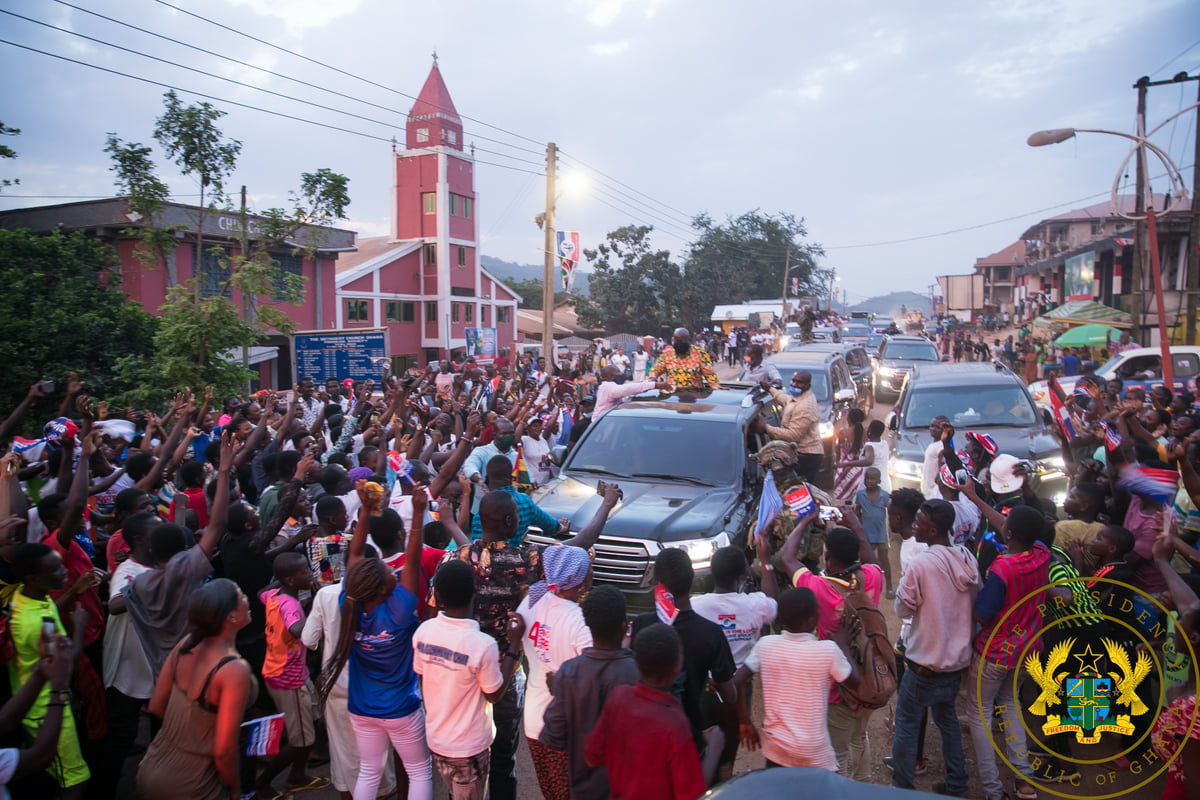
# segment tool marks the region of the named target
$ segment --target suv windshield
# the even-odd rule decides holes
[[[888,341],[885,346],[882,354],[882,358],[894,358],[925,361],[940,361],[936,348],[932,343],[924,342],[906,342]]]
[[[1035,409],[1025,393],[1018,385],[1002,386],[943,386],[914,389],[910,394],[904,416],[904,429],[919,429],[927,427],[935,416],[944,415],[957,428],[993,426],[1006,427],[1028,427],[1034,425],[1039,418]]]
[[[730,486],[737,480],[740,464],[735,454],[741,447],[742,434],[738,425],[688,418],[683,413],[667,417],[646,417],[613,413],[606,415],[573,450],[565,472],[598,472],[603,480],[605,474],[626,477],[640,474],[673,476],[714,486]]]
[[[869,326],[865,325],[851,324],[841,326],[841,332],[843,336],[850,337],[868,337],[871,332]]]

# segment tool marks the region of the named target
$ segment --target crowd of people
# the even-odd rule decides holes
[[[891,486],[884,425],[853,413],[837,438],[835,507],[795,511],[789,502],[761,517],[749,542],[712,553],[712,591],[694,594],[694,560],[685,550],[665,548],[653,559],[655,610],[627,621],[626,597],[612,586],[592,586],[590,551],[622,497],[621,487],[604,483],[595,515],[580,531],[540,510],[529,492],[555,475],[554,446],[571,447],[593,421],[637,393],[718,387],[712,353],[680,328],[656,358],[597,350],[550,374],[541,360],[446,361],[373,382],[302,379],[287,397],[267,390],[248,397],[183,392],[160,414],[99,403],[70,375],[56,417],[42,427],[25,417],[48,398],[41,382],[0,423],[0,595],[6,611],[0,649],[10,668],[0,778],[13,797],[114,797],[133,784],[139,797],[279,797],[329,786],[348,798],[432,797],[435,770],[451,798],[517,797],[516,753],[524,736],[544,798],[693,797],[731,776],[737,751],[761,749],[767,765],[824,768],[864,782],[882,759],[903,789],[928,770],[945,771],[936,791],[965,796],[967,735],[986,800],[1006,796],[991,726],[998,713],[1015,796],[1031,800],[1046,781],[1078,781],[1070,741],[1026,739],[1012,683],[1034,671],[1024,655],[1068,641],[1136,643],[1129,633],[1105,622],[1100,607],[1135,590],[1156,597],[1171,613],[1143,604],[1150,645],[1169,670],[1146,676],[1127,702],[1165,698],[1161,713],[1136,715],[1113,767],[1169,759],[1167,797],[1189,797],[1200,778],[1200,730],[1188,722],[1197,696],[1187,645],[1199,645],[1200,441],[1189,396],[1109,386],[1085,378],[1066,403],[1075,423],[1063,436],[1073,486],[1062,512],[1036,496],[1027,465],[999,452],[989,437],[933,420],[921,491]],[[799,430],[813,425],[801,371],[782,392],[751,342],[746,367],[782,407],[780,427],[755,424],[770,487],[786,497],[809,470]],[[868,737],[869,719],[889,707],[894,715],[892,746]],[[928,717],[941,733],[941,766],[924,757]],[[878,607],[891,601],[902,630],[889,631]],[[530,543],[530,530],[560,540],[550,547]],[[329,778],[314,776],[313,764],[328,758]],[[33,422],[41,438],[15,436]]]

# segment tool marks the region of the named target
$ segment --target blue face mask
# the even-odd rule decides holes
[[[787,388],[788,393],[792,396],[797,397],[801,396],[803,394],[803,390],[790,384]]]

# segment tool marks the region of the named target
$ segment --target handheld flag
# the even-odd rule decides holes
[[[776,486],[771,469],[766,473],[760,498],[756,528],[756,535],[761,535],[783,509],[783,501]]]
[[[1136,496],[1159,503],[1169,503],[1175,498],[1179,483],[1179,475],[1175,470],[1154,468],[1130,464],[1121,469],[1116,486]]]
[[[517,491],[527,494],[531,494],[533,489],[533,482],[527,467],[523,454],[522,448],[519,446],[516,447],[517,458],[513,470],[513,482]]]
[[[672,625],[679,613],[678,609],[673,602],[673,596],[662,584],[658,584],[655,588],[654,594],[656,615],[659,621],[666,625]]]
[[[45,424],[42,438],[35,440],[31,440],[20,437],[15,437],[11,450],[20,455],[27,461],[31,463],[40,459],[47,444],[62,441],[74,441],[78,430],[76,423],[65,417],[59,417]]]
[[[284,726],[284,714],[280,713],[273,715],[257,718],[244,723],[240,727],[246,730],[248,739],[245,751],[245,755],[249,757],[269,756],[278,754]]]
[[[812,513],[815,508],[816,504],[806,484],[801,484],[788,492],[784,497],[785,501],[789,507],[798,518],[803,518]]]
[[[1052,377],[1049,382],[1049,391],[1053,415],[1063,433],[1064,437],[1069,441],[1074,439],[1077,435],[1074,425],[1066,405],[1066,396],[1064,391],[1056,377]]]
[[[1117,449],[1120,445],[1122,441],[1122,437],[1110,426],[1102,420],[1101,425],[1103,429],[1105,437],[1106,450],[1111,452]]]

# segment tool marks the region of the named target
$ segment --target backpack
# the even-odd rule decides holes
[[[885,618],[866,593],[864,582],[860,576],[856,576],[848,587],[840,581],[829,581],[843,597],[843,607],[840,625],[850,625],[856,617],[862,624],[851,643],[849,657],[857,667],[860,675],[859,685],[854,690],[843,685],[838,687],[843,701],[851,711],[880,708],[886,705],[897,689],[898,683],[895,653],[888,634]]]

